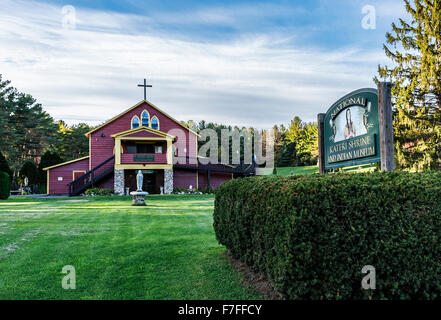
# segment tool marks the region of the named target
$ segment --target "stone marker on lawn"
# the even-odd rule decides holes
[[[138,173],[136,177],[137,181],[137,191],[134,191],[130,193],[132,195],[133,199],[132,205],[135,206],[144,206],[146,205],[145,200],[145,196],[148,195],[148,192],[144,192],[142,189],[143,183],[143,174],[141,170],[138,170]]]

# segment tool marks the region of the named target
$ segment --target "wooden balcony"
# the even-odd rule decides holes
[[[172,145],[174,138],[176,137],[163,132],[144,127],[142,127],[126,131],[111,135],[115,140],[115,169],[122,169],[126,170],[136,169],[172,169],[173,165]],[[147,144],[152,146],[150,147],[142,147],[137,145]]]
[[[167,164],[167,154],[165,153],[138,153],[134,154],[121,154],[121,164]]]

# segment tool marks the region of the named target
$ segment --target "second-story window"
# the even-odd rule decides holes
[[[135,115],[132,119],[132,121],[131,125],[132,129],[138,128],[140,124],[140,121],[138,117],[136,116]]]
[[[151,121],[152,123],[152,128],[156,130],[159,130],[159,121],[156,116],[154,116]]]
[[[143,111],[141,118],[142,122],[142,126],[149,127],[149,123],[150,119],[149,114],[147,111]]]

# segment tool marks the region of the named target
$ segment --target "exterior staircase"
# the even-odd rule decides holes
[[[75,196],[79,195],[88,189],[93,188],[95,184],[107,177],[114,172],[114,163],[115,157],[114,155],[103,162],[77,179],[68,184],[69,188],[69,196]]]

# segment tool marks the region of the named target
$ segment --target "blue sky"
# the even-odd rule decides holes
[[[287,124],[296,115],[307,121],[314,121],[317,113],[323,112],[339,97],[359,87],[372,87],[378,64],[389,63],[381,49],[392,22],[405,15],[403,0],[265,1],[71,1],[24,1],[0,0],[2,10],[0,14],[0,72],[18,88],[35,96],[54,117],[71,123],[84,122],[96,125],[135,104],[142,98],[142,92],[135,86],[146,76],[153,87],[148,94],[148,100],[180,120],[205,120],[244,126],[263,128],[282,123]],[[362,26],[362,8],[367,5],[374,6],[376,19],[375,29],[366,30]],[[65,5],[73,6],[75,14],[70,11],[62,11]],[[66,26],[66,17],[74,17]]]

